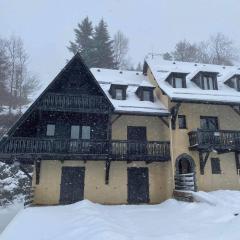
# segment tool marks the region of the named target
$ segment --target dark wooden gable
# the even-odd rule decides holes
[[[47,96],[53,94],[63,94],[68,96],[72,94],[81,96],[87,95],[91,95],[103,97],[109,108],[109,112],[113,111],[113,106],[96,80],[89,69],[84,63],[79,53],[77,53],[67,64],[62,70],[34,102],[22,116],[13,126],[8,132],[7,136],[13,136],[17,129],[19,131],[20,126],[24,125],[25,127],[29,125],[30,127],[36,123],[36,114],[38,114],[38,108]],[[4,138],[0,143],[4,142]]]

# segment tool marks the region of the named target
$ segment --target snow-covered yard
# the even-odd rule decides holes
[[[16,214],[22,209],[23,209],[23,203],[21,202],[15,201],[15,203],[6,207],[0,207],[0,234],[9,223]]]
[[[135,206],[131,205],[111,206],[105,206],[92,203],[86,200],[78,203],[66,206],[46,207],[32,207],[21,211],[8,226],[2,234],[0,239],[5,240],[18,240],[22,239],[27,240],[99,240],[160,240],[190,240],[194,239],[205,240],[231,240],[240,240],[240,192],[236,191],[216,191],[209,193],[201,192],[197,194],[199,198],[208,202],[194,203],[185,203],[170,199],[159,205],[145,205]]]

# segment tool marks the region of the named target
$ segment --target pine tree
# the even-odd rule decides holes
[[[110,68],[114,68],[117,66],[114,62],[113,43],[113,42],[110,38],[109,31],[108,33],[107,25],[104,21],[103,18],[95,28],[94,39],[94,45],[95,49],[94,56],[95,56],[94,63],[94,67]]]
[[[141,63],[139,62],[136,68],[136,71],[143,71],[143,68]]]
[[[78,26],[75,30],[74,28],[75,36],[75,42],[71,42],[70,40],[70,46],[68,47],[69,51],[75,54],[78,52],[80,53],[85,62],[88,67],[92,67],[93,65],[94,54],[93,37],[93,29],[92,22],[90,22],[87,16]]]

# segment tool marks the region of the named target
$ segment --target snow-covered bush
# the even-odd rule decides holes
[[[18,166],[4,164],[4,163],[0,162],[0,206],[2,206],[10,203],[17,199],[23,199],[28,190],[31,185],[31,182],[29,178],[20,170]],[[28,170],[31,174],[32,170],[31,168],[30,168]]]

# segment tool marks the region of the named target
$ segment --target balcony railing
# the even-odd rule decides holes
[[[39,103],[38,107],[43,110],[65,111],[84,112],[97,112],[104,113],[109,111],[109,105],[105,98],[101,96],[76,95],[70,94],[69,94],[47,93],[41,100]]]
[[[199,130],[189,132],[189,138],[190,148],[195,149],[202,149],[202,150],[210,148],[215,149],[219,151],[235,151],[240,150],[240,131],[224,130],[215,130],[217,131],[211,130],[207,130],[197,129]]]
[[[164,161],[170,160],[170,143],[166,141],[166,142],[153,141],[147,142],[143,142],[114,140],[110,141],[104,140],[82,140],[60,139],[54,139],[24,138],[10,138],[2,145],[2,149],[0,149],[0,153],[4,154],[13,155],[36,155],[45,156],[46,159],[64,156],[65,160],[71,159],[75,154],[75,159],[81,159],[81,155],[84,159],[97,160],[104,159],[108,157],[112,159],[119,160]]]

